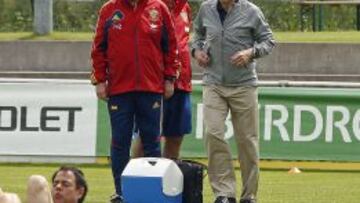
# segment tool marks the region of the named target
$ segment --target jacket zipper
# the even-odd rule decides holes
[[[135,90],[139,90],[140,77],[140,73],[139,58],[138,48],[139,44],[138,35],[138,23],[139,19],[136,20],[135,35],[135,58],[136,74],[136,79]],[[139,18],[139,16],[137,16],[137,7],[135,7],[134,10],[135,13],[137,18]],[[141,16],[140,17],[141,19]]]
[[[224,28],[225,21],[225,19],[223,23],[222,22],[221,39],[221,45],[220,49],[221,55],[221,68],[222,70],[221,79],[223,85],[225,81],[225,75],[224,56],[223,52],[224,42],[224,32],[225,26]]]
[[[224,40],[225,42],[224,38],[226,27],[226,22],[229,17],[230,14],[233,9],[232,7],[230,10],[229,9],[222,24],[221,37],[221,57],[222,73],[221,77],[222,83],[223,84],[225,84],[226,80],[226,75],[224,54],[223,50],[224,44]],[[230,59],[225,59],[228,60]]]

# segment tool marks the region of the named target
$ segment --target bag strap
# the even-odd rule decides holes
[[[206,169],[206,173],[204,170],[203,179],[206,178],[207,174],[208,176],[208,167],[207,165],[200,162],[188,159],[171,159],[176,162],[176,163],[181,162],[194,164],[202,166],[205,171]]]

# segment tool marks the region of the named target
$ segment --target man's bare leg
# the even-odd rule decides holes
[[[173,136],[171,137],[165,137],[165,142],[163,152],[163,157],[172,159],[176,159],[179,158],[180,150],[183,138],[183,136]]]
[[[142,157],[144,156],[144,152],[143,147],[140,136],[138,136],[133,140],[131,148],[131,157],[134,158]]]
[[[31,175],[28,181],[27,192],[27,203],[51,203],[53,202],[49,185],[45,177],[44,177],[40,175]]]

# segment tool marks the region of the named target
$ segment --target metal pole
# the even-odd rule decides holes
[[[300,4],[300,29],[303,33],[304,31],[304,12],[305,8],[304,10],[304,5],[302,4]]]
[[[356,18],[357,26],[357,30],[360,31],[360,6],[358,3],[356,6],[357,20]]]
[[[35,34],[40,35],[45,35],[50,34],[53,30],[53,0],[34,0],[34,19],[33,30]]]
[[[317,30],[317,12],[316,14],[317,8],[316,10],[317,6],[314,4],[313,3],[312,10],[312,18],[313,22],[311,23],[313,23],[312,28],[313,26],[313,31],[316,32]]]
[[[322,31],[323,30],[324,18],[323,9],[323,5],[318,5],[318,31]]]
[[[353,88],[360,89],[360,83],[352,82],[347,82],[325,81],[297,81],[283,80],[271,81],[261,80],[257,82],[259,87],[310,87],[333,88]],[[50,79],[28,78],[0,78],[0,84],[3,83],[50,83],[54,84],[54,83],[77,84],[87,84],[91,85],[89,80],[81,79]],[[192,80],[192,85],[203,85],[203,80]]]

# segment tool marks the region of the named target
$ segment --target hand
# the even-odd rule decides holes
[[[164,94],[164,98],[167,99],[171,97],[174,93],[174,82],[167,80],[165,80],[165,85]]]
[[[234,65],[240,67],[241,67],[249,63],[251,60],[253,56],[253,48],[252,48],[237,52],[230,58],[230,62]]]
[[[103,100],[107,100],[108,99],[107,90],[107,84],[104,82],[100,83],[99,82],[96,86],[96,93],[98,98]]]
[[[207,53],[202,50],[195,50],[194,54],[194,58],[195,58],[199,66],[203,67],[204,69],[208,64],[210,59]]]

